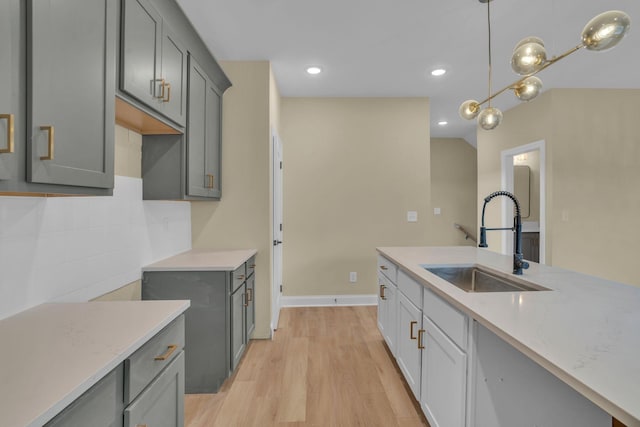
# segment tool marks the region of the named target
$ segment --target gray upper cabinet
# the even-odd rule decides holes
[[[0,5],[0,65],[0,181],[10,179],[15,173],[17,158],[15,141],[24,139],[25,114],[24,101],[20,95],[24,87],[24,79],[22,73],[15,72],[21,68],[20,64],[24,61],[24,51],[21,47],[21,37],[24,27],[20,25],[22,13],[21,0],[3,0]]]
[[[221,195],[220,179],[221,175],[221,106],[222,98],[221,94],[214,84],[194,58],[189,56],[189,90],[187,144],[188,167],[187,184],[187,195],[192,196],[198,196],[219,199]]]
[[[164,115],[179,125],[184,127],[186,120],[186,86],[187,52],[158,11],[148,0],[125,0],[122,17],[121,73],[120,89],[147,106]]]
[[[27,3],[28,53],[28,72],[27,163],[27,177],[30,182],[113,189],[114,134],[115,54],[116,50],[117,6],[116,0],[68,0],[63,2],[52,0],[32,0]]]

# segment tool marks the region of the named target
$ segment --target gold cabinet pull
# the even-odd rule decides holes
[[[248,307],[249,304],[248,293],[244,293],[245,300],[244,305],[244,307]]]
[[[248,267],[252,268],[255,268],[256,266],[256,264],[253,264]]]
[[[380,285],[380,296],[382,300],[386,300],[385,291],[385,287],[384,285]]]
[[[419,329],[418,331],[418,335],[417,339],[418,343],[418,349],[423,349],[425,348],[422,341],[422,336],[425,331],[424,329]]]
[[[162,100],[165,104],[166,103],[170,102],[171,96],[171,87],[170,83],[163,83]],[[165,86],[167,90],[166,97],[166,99],[164,95],[164,90]]]
[[[155,98],[158,99],[164,100],[165,96],[165,79],[154,79],[153,81],[152,79],[152,84],[155,86],[156,82],[160,82],[160,89],[161,87],[160,95],[154,95]],[[155,92],[155,87],[154,88],[154,94]]]
[[[7,144],[6,148],[0,149],[0,154],[14,153],[14,114],[0,114],[0,119],[3,119],[7,120]]]
[[[410,324],[410,338],[413,340],[417,338],[414,334],[414,326],[418,325],[417,324],[417,321],[411,321]]]
[[[205,176],[207,180],[207,184],[205,184],[205,188],[214,188],[214,175],[210,174],[206,174]]]
[[[178,347],[177,345],[172,345],[167,346],[167,351],[163,354],[154,358],[155,361],[163,361],[168,359]]]
[[[47,156],[41,156],[39,160],[54,160],[55,131],[54,126],[50,125],[46,125],[44,126],[40,126],[40,130],[47,131],[48,133],[48,152]]]
[[[388,270],[388,268],[386,266],[382,265],[380,267],[381,270]]]
[[[253,301],[253,290],[254,289],[251,288],[247,289],[248,301]]]

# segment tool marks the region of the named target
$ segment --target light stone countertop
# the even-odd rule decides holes
[[[612,415],[629,426],[640,426],[640,288],[590,276],[559,268],[531,263],[521,278],[552,290],[539,292],[519,292],[467,293],[424,269],[422,265],[480,264],[499,271],[512,273],[512,257],[473,247],[383,247],[376,250],[401,267],[404,271],[456,307],[469,315]]]
[[[144,271],[230,271],[235,270],[258,252],[254,249],[234,250],[193,249],[141,268]]]
[[[189,307],[189,301],[124,301],[119,302],[51,303],[41,305],[0,321],[0,341],[3,345],[0,359],[0,424],[7,427],[42,426],[96,383]]]

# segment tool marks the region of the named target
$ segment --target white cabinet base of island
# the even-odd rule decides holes
[[[472,313],[466,313],[439,295],[429,281],[421,278],[401,264],[388,259],[382,255],[378,257],[378,283],[380,287],[379,328],[409,386],[417,400],[431,427],[554,427],[558,426],[611,427],[612,416],[475,320]],[[393,286],[393,299],[383,298]],[[395,331],[388,330],[395,325]]]
[[[611,416],[500,338],[486,328],[474,321],[474,353],[471,378],[470,427],[501,426],[550,426],[611,427]]]

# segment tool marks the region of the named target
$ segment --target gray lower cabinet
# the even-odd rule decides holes
[[[184,423],[184,388],[185,360],[184,351],[180,351],[178,355],[124,411],[124,427],[144,426],[163,427],[182,427]]]
[[[114,107],[118,0],[73,0],[63,1],[46,0],[30,1],[6,0],[0,3],[0,121],[0,193],[112,195],[113,184],[114,128]]]
[[[244,283],[234,291],[231,297],[231,353],[232,357],[231,362],[231,368],[233,371],[237,367],[246,348],[247,341],[246,330],[246,303],[247,299],[246,286]]]
[[[47,427],[83,427],[90,426],[113,427],[123,427],[123,366],[122,364],[104,377],[96,384],[70,405],[66,409],[45,425]]]
[[[248,279],[245,263],[235,271],[147,271],[143,273],[142,288],[142,300],[162,300],[187,299],[191,301],[191,306],[185,311],[185,369],[186,393],[216,393],[237,366],[243,355],[255,324],[254,291],[255,283],[253,269]]]
[[[133,427],[146,425],[150,427],[182,427],[184,416],[184,394],[185,362],[184,343],[185,323],[184,316],[180,316],[149,340],[113,370],[45,425],[49,427],[85,427],[89,426],[110,427]]]
[[[124,0],[123,5],[122,24],[121,68],[120,89],[126,93],[172,120],[180,126],[184,126],[186,121],[186,83],[187,51],[160,14],[149,0]]]

